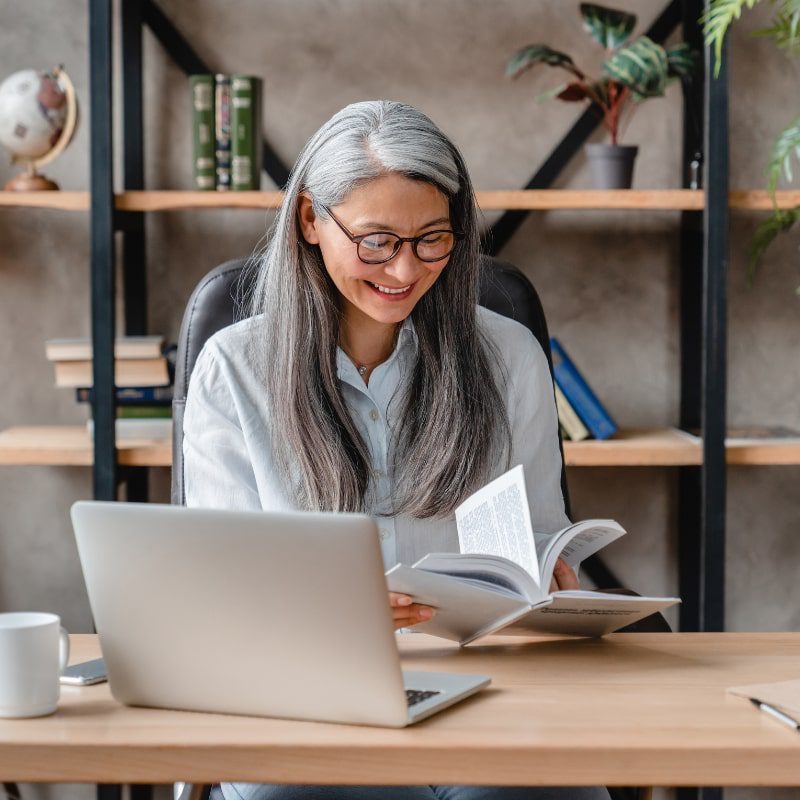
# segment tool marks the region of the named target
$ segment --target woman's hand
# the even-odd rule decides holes
[[[580,589],[579,582],[575,573],[566,563],[563,559],[559,558],[556,563],[549,591],[552,592],[563,590]]]
[[[389,600],[393,615],[393,621],[395,630],[405,627],[409,627],[418,623],[429,620],[435,615],[435,609],[430,606],[414,603],[412,597],[405,594],[393,592],[389,592]]]

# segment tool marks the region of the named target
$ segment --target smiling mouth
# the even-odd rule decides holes
[[[375,293],[380,295],[383,299],[396,300],[404,299],[409,296],[415,284],[411,284],[404,287],[394,287],[386,286],[369,281],[364,281]]]

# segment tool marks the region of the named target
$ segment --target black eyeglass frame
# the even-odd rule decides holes
[[[322,206],[323,210],[329,215],[340,229],[357,247],[356,251],[359,258],[363,263],[370,265],[376,265],[388,262],[398,254],[404,242],[411,242],[412,251],[417,259],[425,263],[436,263],[450,256],[455,248],[457,241],[464,235],[451,229],[434,229],[416,237],[402,237],[391,231],[384,231],[380,230],[360,235],[355,235],[345,227],[343,223],[335,216],[329,207]],[[396,245],[391,255],[384,259],[376,261],[367,261],[361,255],[359,245],[365,239],[380,234],[395,238]],[[447,233],[453,235],[453,246],[449,252],[434,259],[428,259],[420,256],[417,249],[419,243],[422,239],[437,233]]]

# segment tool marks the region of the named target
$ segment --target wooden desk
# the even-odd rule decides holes
[[[490,673],[494,679],[489,690],[409,729],[397,730],[121,707],[111,698],[107,684],[82,688],[64,687],[57,714],[33,720],[0,720],[0,778],[4,781],[101,782],[151,782],[240,780],[277,783],[664,785],[800,785],[800,735],[725,692],[729,685],[800,677],[800,633],[781,634],[619,634],[600,640],[519,640],[496,638],[497,646],[471,646],[461,651],[448,643],[420,635],[402,636],[403,662],[407,668]],[[74,636],[73,661],[96,656],[98,650],[95,636]]]

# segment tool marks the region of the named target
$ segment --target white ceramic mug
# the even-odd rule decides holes
[[[69,660],[69,636],[60,623],[60,619],[56,614],[33,612],[0,613],[0,717],[33,717],[51,714],[56,710],[60,693],[59,676]]]

